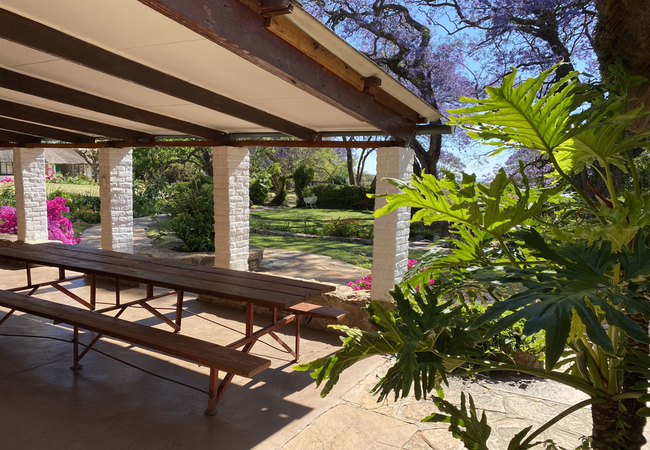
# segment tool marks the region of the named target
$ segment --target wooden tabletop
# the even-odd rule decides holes
[[[311,297],[335,290],[332,285],[295,280],[264,274],[209,267],[180,262],[83,247],[54,243],[42,243],[4,248],[0,248],[0,258],[55,267],[92,275],[112,277],[124,280],[193,293],[253,303],[257,305],[284,309],[302,302]]]

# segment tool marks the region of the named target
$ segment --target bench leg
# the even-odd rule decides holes
[[[219,400],[218,393],[219,392],[218,375],[219,371],[213,368],[210,368],[209,390],[209,394],[208,405],[204,414],[212,416],[216,415],[216,406]]]
[[[296,335],[295,340],[296,338],[295,345],[295,358],[294,362],[298,362],[299,361],[300,353],[300,342],[301,322],[302,316],[300,315],[296,315]]]
[[[82,368],[83,366],[79,363],[80,359],[79,354],[79,345],[78,341],[79,335],[77,326],[74,326],[73,349],[73,365],[69,368],[72,370],[78,370]]]

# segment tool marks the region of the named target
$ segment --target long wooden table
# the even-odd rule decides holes
[[[209,267],[91,248],[54,243],[43,243],[0,248],[0,259],[25,262],[28,284],[7,289],[14,292],[27,291],[30,296],[43,286],[52,286],[87,308],[102,313],[118,310],[116,318],[130,306],[140,305],[176,331],[181,330],[183,301],[185,292],[239,301],[246,305],[246,328],[244,338],[226,345],[231,348],[244,347],[243,351],[249,352],[253,344],[261,337],[269,334],[298,360],[299,355],[278,337],[273,331],[294,321],[299,326],[295,312],[291,312],[292,307],[300,304],[312,297],[335,290],[335,286],[278,277],[264,274]],[[115,305],[96,310],[96,276],[115,278],[116,294]],[[147,286],[147,297],[126,303],[120,301],[120,281],[136,282]],[[171,321],[148,303],[168,295],[177,295],[175,320]],[[32,283],[31,265],[41,265],[59,268],[59,276],[56,280],[39,283]],[[271,308],[273,319],[271,325],[253,332],[254,306]],[[84,299],[67,289],[63,283],[89,277],[90,292],[89,299]],[[171,290],[154,296],[154,287],[166,288]],[[66,277],[66,271],[79,272],[81,276]],[[278,311],[288,312],[284,317],[278,319]],[[296,337],[296,351],[299,346],[299,328]]]

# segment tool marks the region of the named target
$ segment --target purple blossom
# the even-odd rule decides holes
[[[69,208],[65,206],[66,200],[61,197],[56,197],[55,199],[47,201],[48,235],[48,240],[57,240],[69,245],[74,245],[79,243],[80,239],[74,237],[74,233],[72,224],[68,218],[63,216],[63,212],[69,212]],[[0,233],[9,234],[17,234],[17,217],[15,208],[3,205],[0,209]]]

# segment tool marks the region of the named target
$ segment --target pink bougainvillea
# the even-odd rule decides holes
[[[57,240],[70,245],[74,245],[79,243],[80,239],[74,237],[74,233],[72,224],[68,218],[62,215],[70,210],[66,205],[66,200],[61,197],[57,197],[52,200],[47,200],[48,236],[48,240]],[[0,233],[13,234],[17,234],[17,219],[15,207],[3,206],[0,209]]]
[[[354,282],[351,281],[346,285],[354,290],[370,290],[372,282],[372,274],[370,273],[365,275]],[[418,261],[414,259],[409,259],[407,265],[407,269],[409,270],[416,265]],[[430,279],[428,284],[430,285],[434,284],[434,280]],[[417,288],[419,291],[419,284]]]
[[[1,179],[0,178],[0,183],[13,183],[14,181],[14,179],[8,176]]]
[[[9,234],[17,234],[17,220],[15,208],[8,206],[0,206],[0,233]]]

